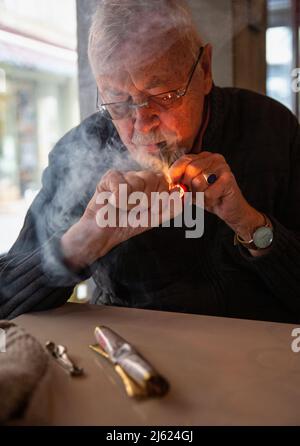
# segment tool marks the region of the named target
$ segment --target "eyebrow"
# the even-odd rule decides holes
[[[158,87],[167,83],[167,81],[162,79],[155,75],[154,76],[150,78],[150,79],[145,86],[145,90],[150,90],[150,89]],[[105,90],[107,93],[112,95],[115,96],[124,94],[126,97],[126,92],[119,90],[114,90],[114,88],[112,87],[107,87]]]

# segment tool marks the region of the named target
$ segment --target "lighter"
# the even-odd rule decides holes
[[[97,341],[97,345],[90,345],[90,348],[103,356],[111,362],[114,366],[116,371],[121,378],[125,387],[127,394],[132,397],[140,397],[163,396],[168,392],[169,384],[134,348],[121,337],[108,327],[101,326],[96,328],[94,333]]]

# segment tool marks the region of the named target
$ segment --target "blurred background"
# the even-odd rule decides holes
[[[26,211],[41,185],[41,175],[48,162],[48,154],[59,138],[82,119],[95,111],[95,84],[91,75],[86,55],[88,28],[97,0],[0,0],[0,254],[7,252],[17,237],[22,225]],[[248,88],[268,95],[283,103],[300,118],[300,99],[299,88],[300,70],[299,50],[300,40],[300,0],[189,0],[195,19],[206,41],[210,41],[214,48],[214,76],[217,85]]]
[[[47,163],[48,153],[61,135],[79,123],[77,72],[76,4],[73,0],[0,0],[0,153],[0,253],[6,252],[14,241],[20,231],[26,210],[40,187],[41,174]]]

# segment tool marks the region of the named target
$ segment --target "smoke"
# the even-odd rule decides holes
[[[55,191],[51,198],[51,206],[47,206],[47,224],[50,232],[64,232],[80,218],[88,202],[94,194],[97,184],[105,173],[110,169],[126,171],[139,169],[138,165],[123,145],[111,123],[106,130],[111,134],[106,138],[101,138],[96,127],[105,125],[100,116],[93,115],[86,122],[90,121],[90,127],[86,128],[86,124],[82,125],[71,131],[57,144],[50,156],[50,163],[43,176],[44,187],[48,187],[48,177],[54,176],[57,184]]]
[[[148,170],[158,173],[163,173],[169,182],[168,172],[169,166],[183,153],[178,148],[175,141],[170,140],[170,146],[164,141],[159,144],[160,150],[157,156],[150,155],[142,145],[138,145],[134,157],[130,153],[122,142],[112,122],[103,118],[102,113],[92,115],[82,124],[65,135],[55,146],[49,157],[49,165],[43,175],[43,189],[33,203],[31,211],[35,221],[35,226],[43,257],[45,271],[50,267],[53,275],[58,277],[62,274],[61,265],[55,257],[50,243],[53,237],[60,237],[73,225],[80,219],[84,212],[88,203],[93,196],[97,186],[104,174],[111,168],[122,172]],[[147,141],[136,138],[136,143]],[[107,268],[102,261],[101,268]],[[150,139],[153,143],[154,134]],[[159,138],[167,136],[160,134]]]
[[[89,118],[84,123],[67,133],[55,146],[49,157],[49,165],[43,175],[43,188],[34,201],[30,211],[34,221],[34,230],[37,235],[45,272],[51,266],[51,274],[58,277],[62,274],[60,262],[56,259],[50,243],[53,237],[60,237],[80,219],[95,191],[97,184],[109,169],[128,171],[147,169],[167,175],[168,168],[183,152],[178,149],[174,135],[166,135],[157,131],[146,136],[136,133],[132,139],[137,149],[134,158],[125,147],[112,123],[105,120],[100,113]],[[125,33],[118,34],[119,42],[110,41],[110,45],[92,45],[93,60],[97,61],[97,70],[106,69],[115,70],[118,61],[126,57],[129,63],[142,65],[155,60],[157,56],[166,53],[179,39],[178,29],[181,29],[186,38],[191,39],[191,45],[186,48],[198,51],[198,42],[189,34],[185,15],[169,17],[166,13],[158,9],[159,2],[148,2],[149,6],[147,20],[140,20],[138,15],[133,22],[128,16],[119,15],[120,25]],[[109,272],[112,266],[121,267],[124,260],[124,246],[110,254],[107,259],[101,260],[103,274],[104,288],[109,289],[111,285]],[[146,240],[146,246],[158,271],[160,263],[151,244]],[[144,146],[149,144],[157,144],[160,150],[157,156],[148,153]],[[136,272],[136,277],[143,282],[143,264]],[[22,256],[17,243],[12,252],[18,252],[19,260]],[[102,48],[110,49],[105,55],[100,52]],[[110,31],[98,25],[99,32]],[[28,260],[28,252],[24,251],[24,262]],[[141,44],[141,37],[146,45]],[[186,59],[190,55],[183,55]]]

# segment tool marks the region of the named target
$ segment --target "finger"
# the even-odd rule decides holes
[[[208,187],[212,187],[212,184],[209,184],[205,175],[209,173],[212,173],[217,176],[216,177],[216,182],[220,176],[221,177],[222,174],[226,172],[230,172],[230,170],[229,166],[225,163],[223,164],[218,165],[220,166],[214,166],[210,168],[213,169],[209,172],[209,167],[200,172],[200,173],[193,178],[192,179],[190,185],[190,191],[193,193],[198,192],[202,192],[206,191]]]
[[[124,179],[128,189],[124,189],[124,193],[119,193],[119,199],[117,199],[117,207],[129,210],[135,207],[138,203],[143,206],[147,208],[150,201],[151,191],[156,189],[158,182],[158,176],[154,172],[148,171],[141,171],[137,172],[129,172],[124,174]],[[135,192],[139,192],[140,194],[135,194],[135,198],[131,194]]]
[[[112,206],[125,210],[131,207],[128,202],[129,197],[132,192],[134,187],[141,187],[143,190],[143,181],[142,185],[132,184],[132,180],[134,182],[132,173],[128,172],[124,173],[114,170],[109,170],[103,177],[97,187],[98,194],[102,192],[110,192],[111,194],[108,201]]]
[[[168,192],[169,190],[169,181],[167,180],[165,175],[160,175],[159,173],[158,177],[159,176],[157,192]]]
[[[213,173],[218,176],[223,171],[229,169],[229,167],[223,158],[215,156],[211,156],[201,160],[198,159],[188,165],[186,169],[185,173],[181,181],[192,191],[197,190],[195,187],[195,178],[199,177],[196,182],[201,181],[201,183],[199,191],[206,189],[207,183],[203,174],[209,173]],[[200,177],[203,176],[204,183]]]
[[[207,188],[204,194],[204,200],[205,208],[213,208],[219,204],[221,200],[225,198],[229,194],[230,194],[233,188],[235,181],[235,177],[231,171],[227,171],[222,173],[215,183]]]
[[[226,162],[223,156],[219,154],[204,151],[197,155],[191,154],[185,155],[173,164],[169,171],[171,178],[174,183],[181,182],[189,186],[191,179],[198,175],[202,171],[208,168],[211,164],[215,163]],[[199,171],[194,168],[198,165]]]
[[[151,196],[152,192],[157,192],[168,191],[169,187],[168,182],[163,174],[159,174],[149,171],[145,171],[141,172],[131,172],[124,175],[125,179],[131,184],[132,192],[142,192],[142,195],[140,199],[140,205],[148,208],[151,201]],[[136,203],[132,205],[129,205],[129,208],[135,207]]]
[[[213,160],[209,156],[208,158],[200,160],[198,159],[188,165],[181,180],[183,184],[185,184],[191,191],[193,187],[192,183],[194,179],[195,178],[201,175],[205,172],[208,171],[212,171]]]
[[[100,182],[98,183],[97,187],[97,191],[99,192],[104,191],[108,191],[113,193],[117,193],[119,188],[120,183],[121,184],[126,184],[126,181],[122,172],[115,170],[109,170],[102,178]]]
[[[140,171],[142,172],[137,172],[137,175],[144,180],[145,186],[144,191],[150,199],[151,192],[155,192],[159,190],[160,187],[164,187],[167,191],[168,189],[168,185],[167,181],[164,176],[165,175],[155,173],[150,171]]]
[[[183,155],[183,156],[179,158],[176,162],[175,161],[171,167],[170,166],[169,173],[170,177],[173,183],[177,183],[181,181],[182,176],[183,176],[186,169],[189,164],[196,159],[197,159],[197,155]]]
[[[212,153],[207,151],[204,151],[198,154],[194,154],[190,153],[182,155],[179,159],[174,162],[170,168],[169,171],[173,173],[177,168],[177,167],[182,165],[183,164],[187,164],[197,159],[204,159],[212,155]]]
[[[145,182],[143,178],[138,175],[137,176],[137,172],[126,172],[124,175],[124,177],[128,184],[131,188],[131,192],[138,191],[139,191],[143,192],[145,188]]]

